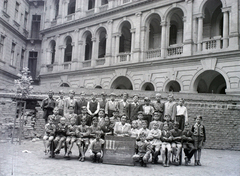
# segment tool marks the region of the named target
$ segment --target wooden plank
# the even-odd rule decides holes
[[[104,137],[106,138],[105,139],[104,151],[103,162],[105,164],[110,164],[129,165],[134,165],[134,163],[132,157],[134,155],[135,151],[135,140],[134,138],[126,137],[120,137],[108,135]]]

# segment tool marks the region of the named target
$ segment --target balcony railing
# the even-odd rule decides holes
[[[63,70],[70,70],[71,68],[71,63],[70,62],[67,62],[62,64],[63,66]]]
[[[158,49],[151,49],[147,51],[146,50],[147,55],[147,59],[155,58],[160,57],[161,57],[161,49],[157,48]]]
[[[82,64],[83,68],[87,67],[91,67],[91,60],[86,60],[88,61],[83,61]]]
[[[203,51],[210,50],[221,49],[222,47],[222,40],[221,36],[217,36],[213,37],[213,39],[207,39],[203,40],[202,47]]]
[[[131,53],[119,53],[117,57],[117,61],[120,62],[124,62],[132,60],[131,59]]]
[[[183,52],[183,46],[171,46],[167,49],[168,55],[169,56],[181,55]]]
[[[89,9],[91,10],[86,11],[86,15],[89,16],[94,15],[94,9]]]
[[[98,58],[96,61],[96,65],[99,66],[100,65],[104,65],[105,63],[105,58]]]

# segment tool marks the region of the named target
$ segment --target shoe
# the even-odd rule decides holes
[[[81,157],[81,160],[79,161],[84,162],[85,161],[85,157]]]
[[[198,166],[201,166],[200,160],[198,160],[197,163]]]
[[[196,159],[194,165],[197,166],[198,164],[197,165],[197,161]]]
[[[163,167],[167,167],[166,163],[163,163]]]
[[[185,165],[187,166],[189,161],[188,160],[188,159],[189,158],[185,157]]]
[[[147,164],[145,163],[143,163],[143,167],[147,167]]]
[[[56,154],[60,154],[60,150],[55,150],[54,153]]]
[[[168,162],[166,165],[166,167],[169,167],[170,166]]]

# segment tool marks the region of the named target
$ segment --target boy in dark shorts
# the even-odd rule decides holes
[[[180,160],[179,156],[182,149],[182,143],[181,145],[182,136],[182,132],[179,128],[179,123],[177,122],[175,122],[173,127],[175,128],[171,130],[170,131],[172,135],[172,145],[173,161],[175,162],[179,162],[179,158]]]
[[[172,148],[171,150],[171,147],[172,135],[170,131],[169,132],[169,128],[168,124],[164,123],[161,139],[162,143],[162,147],[161,151],[162,157],[163,166],[165,167],[169,167],[169,162]],[[167,148],[167,155],[165,152]]]
[[[146,140],[147,135],[143,132],[139,134],[140,141],[137,141],[136,143],[135,154],[133,155],[133,159],[135,162],[138,161],[140,162],[141,166],[145,166],[146,168],[146,165],[148,162],[150,158],[151,150],[151,144],[148,142]]]
[[[55,146],[57,146],[54,152],[55,154],[59,154],[61,149],[63,145],[66,140],[66,134],[67,128],[66,119],[65,117],[61,117],[60,122],[58,125],[56,132],[56,136],[54,140]]]
[[[53,121],[51,117],[48,121],[48,122],[45,126],[45,133],[43,137],[44,147],[45,147],[45,151],[44,151],[46,155],[50,150],[50,145],[54,138],[55,133],[56,129],[56,127],[53,123]]]
[[[201,150],[205,141],[206,141],[206,137],[205,128],[203,124],[202,126],[202,116],[198,115],[196,118],[196,122],[192,127],[193,136],[194,142],[194,147],[196,150],[194,154],[195,162],[195,166],[201,166],[200,160],[201,158]]]
[[[103,153],[103,148],[104,140],[100,138],[101,134],[99,133],[98,133],[97,132],[96,137],[91,143],[89,147],[90,157],[91,158],[93,162],[98,162],[99,164],[101,157],[102,159]]]
[[[190,162],[192,157],[195,152],[194,146],[193,143],[193,134],[190,130],[190,125],[187,123],[186,122],[184,129],[184,131],[182,133],[182,146],[184,150],[185,156],[185,165],[188,165]]]
[[[79,161],[83,162],[84,160],[85,162],[85,154],[88,148],[89,144],[89,139],[90,133],[89,126],[86,125],[86,120],[84,117],[81,121],[81,125],[78,126],[76,130],[76,134],[78,139],[77,140],[77,145],[79,149]]]
[[[76,134],[76,130],[77,126],[76,123],[75,125],[76,121],[75,117],[72,117],[70,120],[70,124],[68,125],[66,134],[67,134],[66,142],[67,146],[67,154],[68,156],[72,153],[71,150],[73,146],[74,142],[76,142],[77,139]]]

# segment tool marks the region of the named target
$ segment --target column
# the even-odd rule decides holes
[[[95,4],[94,13],[98,13],[99,12],[99,8],[101,1],[99,0],[95,0]]]
[[[105,65],[111,65],[112,49],[113,49],[112,46],[112,24],[113,20],[110,20],[106,23],[108,24],[108,28],[106,38],[106,50],[105,61]]]
[[[77,56],[78,56],[77,59],[79,64],[78,65],[80,69],[82,66],[82,62],[83,60],[82,55],[84,54],[82,54],[84,51],[83,45],[83,41],[81,40],[79,40],[78,43]]]
[[[77,62],[78,58],[77,51],[78,37],[78,35],[79,29],[76,29],[73,34],[73,37],[72,48],[73,46],[72,51],[72,60],[73,62]]]
[[[162,21],[161,24],[162,29],[161,38],[161,57],[164,58],[166,57],[166,48],[167,50],[166,43],[166,38],[167,40],[166,36],[167,30],[166,32],[167,26],[167,22],[166,21]]]
[[[146,51],[146,33],[147,27],[146,26],[142,26],[141,29],[141,43],[140,41],[141,46],[140,51],[141,51],[140,60],[138,61],[142,62],[145,58],[145,54],[144,54]]]
[[[61,49],[61,54],[59,58],[59,64],[63,64],[64,63],[64,59],[65,51],[66,46],[62,45],[60,46],[59,47],[60,51]]]
[[[92,43],[92,56],[91,63],[91,67],[95,67],[96,65],[96,61],[98,53],[97,54],[97,49],[98,45],[97,47],[98,43],[96,42],[96,38],[94,37],[91,39]]]
[[[201,16],[202,17],[198,17],[198,37],[197,46],[197,50],[198,52],[202,51],[202,46],[203,32],[203,17]]]
[[[55,50],[55,62],[53,63],[58,64],[60,63],[60,58],[59,60],[60,56],[60,52],[59,48],[60,44],[60,35],[57,35],[55,38],[56,45],[55,48],[56,52]]]
[[[130,30],[131,34],[131,49],[130,53],[133,53],[135,48],[135,41],[136,43],[135,38],[135,31],[137,30],[134,29],[132,29]]]
[[[198,51],[197,50],[197,19],[198,18],[194,17],[193,22],[193,38],[194,48],[194,52]]]
[[[139,12],[135,14],[135,19],[136,17],[135,23],[136,27],[135,34],[135,42],[133,50],[134,54],[133,53],[132,58],[134,58],[135,61],[138,62],[142,59],[140,58],[141,50],[141,36],[142,38],[141,31],[141,26],[142,12]]]
[[[120,33],[119,32],[116,36],[115,43],[115,57],[116,55],[116,58],[119,53],[120,37]]]
[[[229,20],[228,11],[226,11],[222,10],[224,11],[223,14],[223,48],[227,48],[228,46],[229,29]]]
[[[63,13],[63,0],[59,0],[59,9],[57,19],[57,24],[61,24],[62,23]]]
[[[51,58],[52,50],[50,48],[46,48],[46,59],[45,62],[46,60],[45,64],[47,65],[50,65],[51,63]]]

